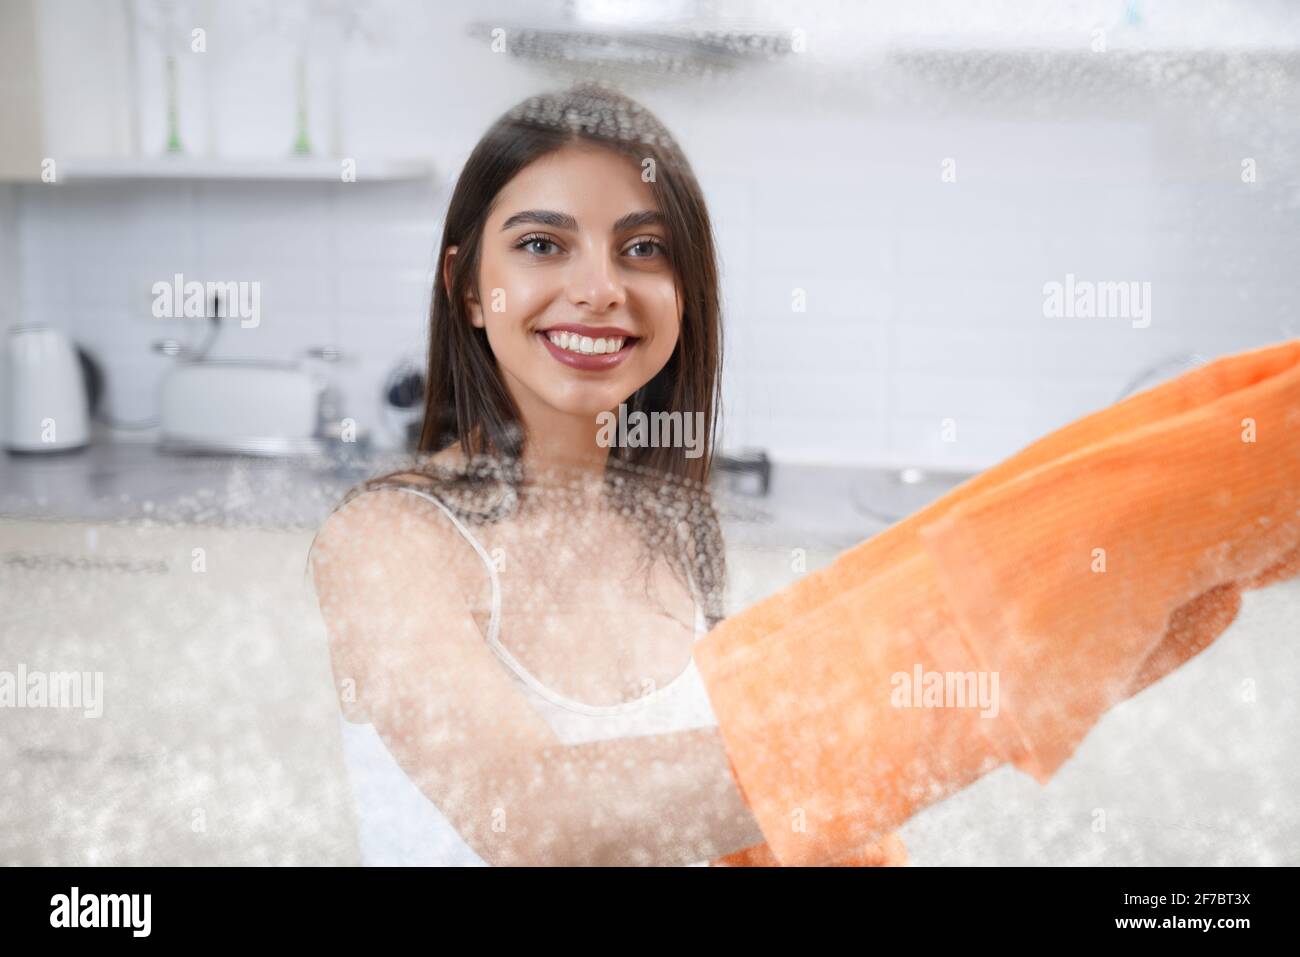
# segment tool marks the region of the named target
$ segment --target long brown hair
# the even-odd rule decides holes
[[[683,447],[611,447],[606,472],[606,491],[614,505],[635,504],[647,560],[663,554],[680,574],[687,564],[710,625],[721,619],[725,567],[720,528],[707,487],[720,411],[722,336],[715,240],[703,194],[690,165],[662,123],[639,103],[603,85],[584,83],[563,91],[534,95],[507,111],[489,128],[468,157],[450,199],[434,275],[424,415],[418,451],[432,454],[457,443],[470,467],[459,472],[427,463],[410,470],[437,479],[446,488],[502,481],[516,489],[523,478],[520,464],[525,438],[520,415],[503,382],[484,329],[473,326],[465,304],[469,293],[476,290],[484,226],[497,195],[528,164],[573,143],[594,144],[631,159],[641,168],[664,217],[669,235],[667,252],[683,307],[677,347],[664,368],[626,401],[627,412],[699,414],[703,453],[692,459]],[[402,483],[401,472],[371,480],[353,492]],[[458,247],[447,286],[443,266],[450,246]],[[488,521],[503,517],[470,511],[471,520]]]

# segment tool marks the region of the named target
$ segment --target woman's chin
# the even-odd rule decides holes
[[[601,413],[613,411],[616,415],[619,404],[628,401],[632,393],[625,394],[620,390],[616,391],[603,389],[597,392],[578,395],[570,394],[556,397],[549,403],[555,411],[577,418],[587,419],[597,425],[597,418]]]
[[[620,403],[627,399],[620,399],[605,403],[583,403],[579,405],[570,405],[556,409],[567,415],[591,422],[593,426],[599,426],[603,420],[598,418],[603,414],[612,412],[617,418],[617,410]]]

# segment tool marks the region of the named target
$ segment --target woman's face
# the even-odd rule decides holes
[[[477,296],[468,305],[473,324],[484,328],[505,383],[527,423],[560,414],[590,418],[594,431],[598,412],[613,411],[666,365],[676,346],[682,319],[676,280],[667,255],[668,232],[650,188],[635,161],[594,146],[570,146],[538,159],[519,172],[500,192],[484,227]]]

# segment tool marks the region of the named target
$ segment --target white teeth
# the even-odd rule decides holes
[[[622,336],[612,337],[595,337],[583,336],[565,331],[556,332],[552,331],[546,333],[548,339],[555,345],[565,350],[584,354],[610,354],[620,351],[624,345],[627,338]]]

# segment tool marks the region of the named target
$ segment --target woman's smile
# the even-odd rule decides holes
[[[622,363],[641,340],[616,327],[597,327],[578,324],[557,324],[535,333],[548,352],[558,361],[570,367],[586,371],[603,371],[613,368]]]

